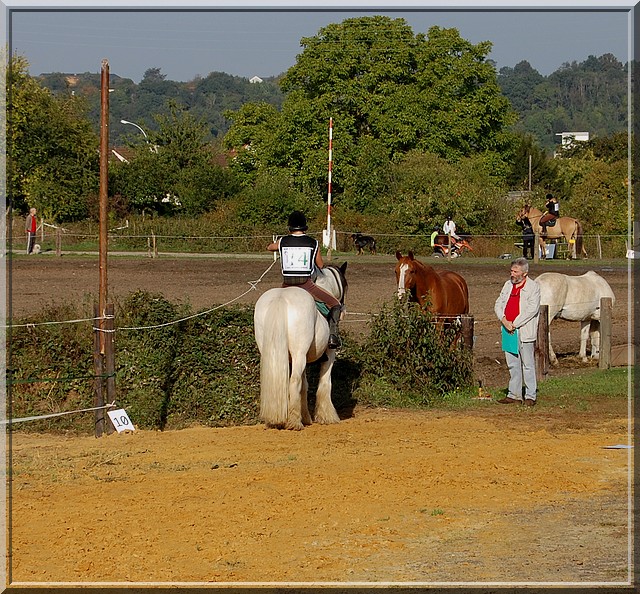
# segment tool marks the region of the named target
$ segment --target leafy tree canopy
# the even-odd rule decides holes
[[[114,164],[111,182],[112,192],[118,194],[135,210],[157,212],[182,212],[188,214],[196,214],[211,210],[219,198],[225,197],[236,190],[232,173],[216,161],[216,154],[206,139],[207,132],[205,124],[196,118],[176,102],[169,102],[167,115],[158,113],[155,118],[158,131],[150,131],[147,139],[134,145],[135,155],[128,163]]]
[[[434,153],[450,161],[480,153],[501,153],[509,149],[511,138],[505,131],[516,119],[507,99],[501,95],[493,66],[486,58],[491,48],[489,41],[474,45],[461,38],[457,30],[432,27],[427,34],[414,34],[404,19],[376,16],[350,19],[323,28],[316,36],[301,39],[303,50],[296,63],[282,78],[281,86],[286,95],[281,111],[275,112],[249,104],[227,115],[234,122],[224,143],[237,151],[250,147],[254,170],[282,167],[290,171],[298,187],[317,196],[325,195],[327,172],[327,131],[329,118],[334,118],[335,189],[339,192],[354,185],[359,176],[357,165],[373,141],[386,152],[386,158],[393,162],[412,150]]]
[[[24,211],[30,206],[35,206],[47,219],[60,221],[84,218],[87,213],[87,195],[97,191],[99,178],[98,155],[98,138],[85,116],[86,104],[82,98],[72,97],[57,99],[28,75],[28,63],[23,57],[12,57],[8,71],[7,167],[8,197],[14,209]]]

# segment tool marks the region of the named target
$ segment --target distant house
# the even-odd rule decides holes
[[[584,142],[589,141],[589,132],[563,132],[561,133],[556,133],[556,136],[561,136],[561,147],[564,149],[572,148],[575,142]]]
[[[253,84],[258,83],[262,83],[263,81],[263,79],[258,76],[253,76],[253,77],[249,79],[249,82]]]
[[[555,135],[560,137],[560,144],[554,152],[554,158],[561,157],[564,150],[567,150],[575,147],[577,142],[585,142],[589,141],[589,132],[562,132]]]

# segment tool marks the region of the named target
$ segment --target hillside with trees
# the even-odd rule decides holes
[[[628,126],[628,68],[609,53],[597,58],[591,55],[583,62],[567,63],[547,77],[542,76],[526,61],[521,62],[513,68],[503,68],[499,70],[498,83],[504,93],[520,116],[514,129],[532,135],[546,150],[552,150],[558,143],[556,133],[586,131],[593,137],[603,137],[626,130]]]
[[[598,57],[590,56],[583,62],[567,63],[548,76],[543,76],[526,61],[499,70],[496,81],[503,94],[510,102],[518,116],[514,130],[529,135],[546,150],[553,150],[558,143],[557,133],[569,131],[588,131],[593,138],[607,136],[627,129],[628,67],[609,53]],[[110,103],[115,141],[131,134],[132,130],[119,124],[121,119],[133,121],[143,126],[155,127],[152,114],[165,111],[168,99],[177,101],[206,123],[210,139],[223,137],[232,123],[224,116],[226,111],[237,110],[246,103],[266,103],[280,110],[285,94],[279,84],[282,76],[266,79],[261,83],[250,83],[248,79],[218,72],[183,83],[166,80],[159,67],[150,67],[139,84],[112,73]],[[97,130],[100,111],[100,75],[91,73],[77,74],[50,73],[35,78],[58,97],[81,95],[87,98],[90,106],[89,116]]]

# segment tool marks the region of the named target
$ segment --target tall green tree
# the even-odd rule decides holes
[[[151,130],[143,141],[137,136],[137,142],[133,145],[135,152],[129,163],[114,164],[111,188],[112,193],[121,195],[134,210],[167,213],[175,212],[195,215],[213,209],[218,199],[227,197],[237,190],[234,174],[219,162],[219,155],[206,139],[208,131],[205,124],[196,118],[175,101],[170,101],[164,113],[155,114],[156,130]]]
[[[7,170],[8,196],[14,210],[24,211],[30,206],[35,206],[45,218],[59,222],[84,218],[88,211],[87,196],[98,191],[99,177],[98,138],[86,117],[86,103],[79,97],[56,98],[28,74],[28,63],[23,57],[15,56],[10,59],[7,82],[8,97],[7,140]]]
[[[493,65],[486,58],[492,46],[488,41],[475,45],[461,38],[457,30],[432,27],[427,34],[414,34],[404,19],[377,16],[350,19],[323,28],[316,36],[302,39],[303,52],[282,78],[281,86],[286,95],[281,111],[262,119],[254,118],[259,109],[249,104],[227,115],[234,122],[225,140],[228,147],[238,151],[250,145],[253,170],[283,168],[289,171],[297,186],[318,198],[326,195],[328,118],[334,118],[334,188],[336,192],[351,191],[355,202],[364,207],[372,197],[364,195],[367,187],[378,188],[378,182],[363,183],[360,165],[370,167],[369,151],[374,146],[377,160],[393,162],[412,150],[434,153],[452,162],[466,156],[485,153],[500,156],[511,147],[511,136],[505,131],[516,119],[507,99],[501,95]]]

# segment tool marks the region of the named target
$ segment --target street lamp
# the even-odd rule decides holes
[[[132,125],[138,128],[142,133],[147,140],[148,142],[148,137],[146,133],[142,127],[137,124],[133,122],[122,119],[121,119],[119,123]]]

